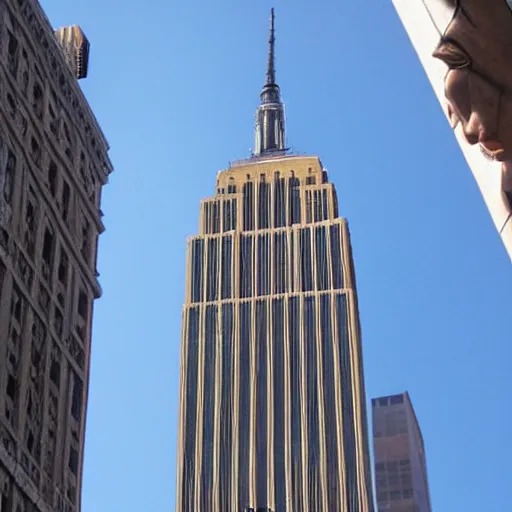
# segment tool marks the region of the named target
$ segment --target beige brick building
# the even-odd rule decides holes
[[[284,114],[274,70],[274,34],[272,17],[267,77],[256,116],[255,150],[251,159],[235,162],[217,176],[215,195],[202,201],[199,233],[188,240],[186,297],[183,318],[176,512],[373,512],[360,329],[356,286],[349,231],[346,219],[339,217],[336,191],[318,157],[291,155],[285,148]]]

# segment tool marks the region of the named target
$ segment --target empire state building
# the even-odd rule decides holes
[[[201,202],[199,234],[188,239],[186,293],[183,315],[176,512],[373,512],[360,329],[353,261],[347,220],[339,217],[336,191],[317,156],[295,156],[285,149],[285,119],[274,67],[274,14],[272,10],[267,75],[256,117],[255,150],[251,158],[236,162],[218,174],[215,195]]]

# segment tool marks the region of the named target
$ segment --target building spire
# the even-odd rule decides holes
[[[274,8],[272,8],[270,18],[270,31],[268,60],[267,73],[267,85],[275,84],[275,21]]]
[[[285,149],[285,128],[284,111],[280,96],[280,90],[275,78],[275,19],[274,10],[272,7],[270,17],[270,29],[269,46],[266,82],[260,95],[261,101],[256,114],[255,139],[255,147],[253,156],[257,157],[278,152],[283,152]]]

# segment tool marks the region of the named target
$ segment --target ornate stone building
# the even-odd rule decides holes
[[[274,70],[274,28],[272,12],[268,71],[256,117],[255,151],[252,159],[236,162],[218,175],[215,195],[201,202],[200,233],[188,240],[186,301],[183,314],[180,408],[177,475],[177,512],[373,512],[361,343],[356,286],[349,231],[346,220],[339,217],[337,195],[318,156],[295,156],[286,151],[284,114]]]
[[[98,235],[103,231],[100,206],[101,190],[112,170],[106,141],[77,82],[86,76],[89,45],[79,26],[62,29],[55,33],[37,0],[1,0],[0,5],[0,375],[0,512],[79,512],[80,504],[93,303],[101,294],[96,265]]]

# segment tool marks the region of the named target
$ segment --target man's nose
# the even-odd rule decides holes
[[[482,124],[481,119],[478,113],[472,112],[467,122],[463,126],[463,130],[464,136],[468,143],[472,145],[477,144],[479,141],[482,130]]]

